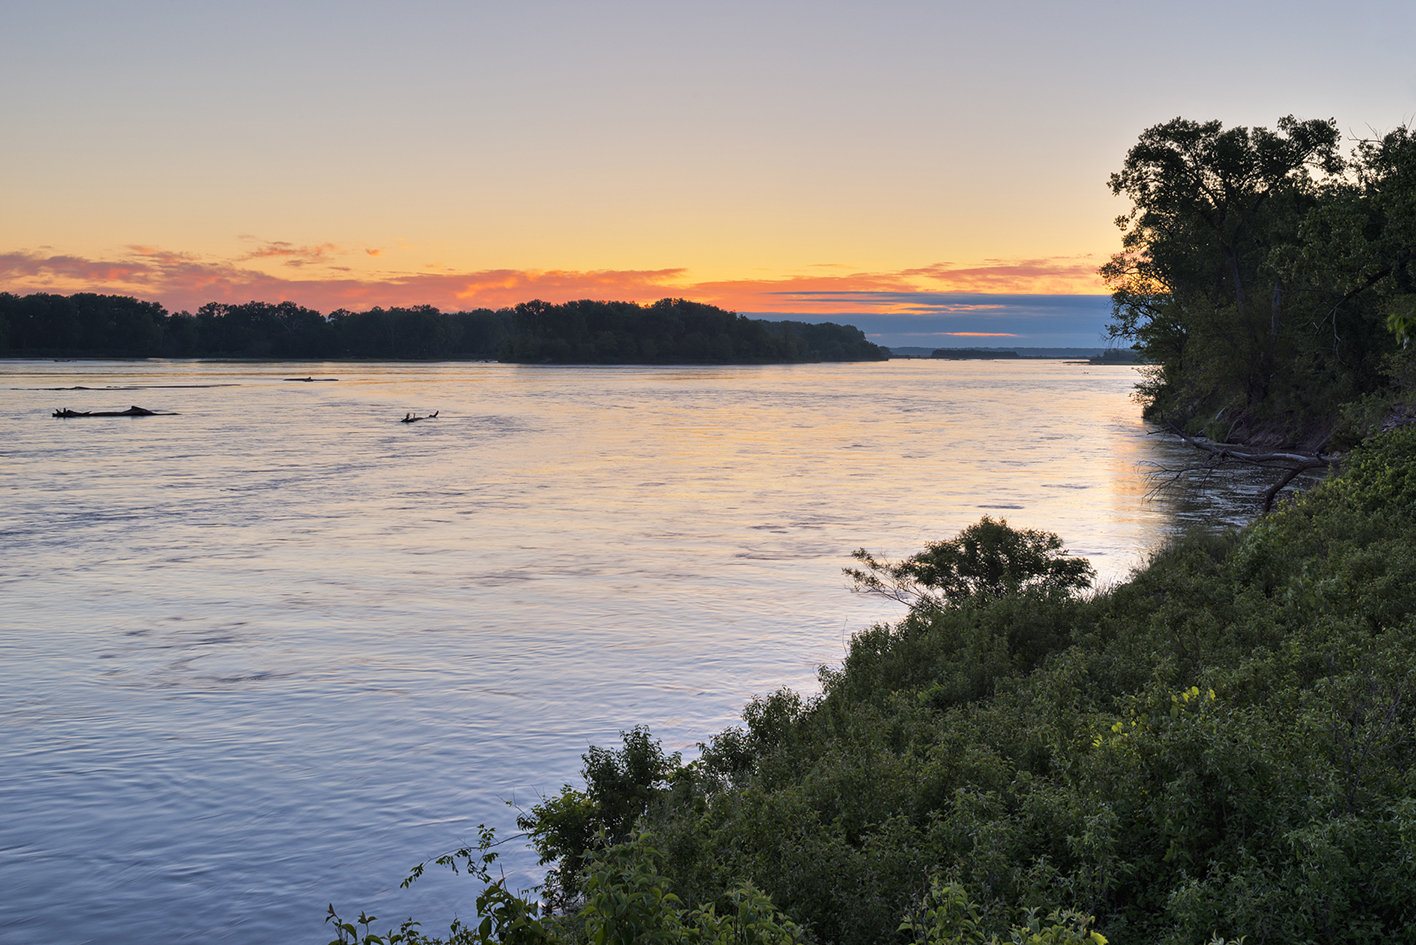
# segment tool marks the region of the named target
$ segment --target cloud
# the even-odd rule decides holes
[[[969,346],[979,344],[989,337],[1006,336],[998,343],[1046,347],[1093,347],[1105,345],[1105,329],[1111,310],[1109,295],[1049,295],[958,293],[920,293],[905,306],[896,298],[888,304],[835,313],[829,320],[855,325],[880,344],[891,345]],[[801,318],[822,316],[802,312]],[[773,318],[784,318],[783,313],[773,313]]]
[[[7,285],[24,286],[36,281],[43,286],[51,282],[71,282],[87,285],[104,285],[114,283],[126,283],[142,279],[151,268],[140,262],[93,261],[79,257],[59,255],[45,257],[24,253],[0,254],[0,278]]]
[[[693,287],[696,296],[738,311],[786,311],[814,314],[869,311],[885,314],[931,314],[977,310],[989,304],[989,294],[1024,295],[1098,294],[1106,290],[1096,274],[1098,263],[1092,256],[1079,256],[1017,261],[991,260],[982,265],[964,268],[945,263],[890,272],[859,272],[696,283]]]
[[[326,243],[313,246],[298,246],[282,241],[262,241],[258,247],[237,258],[236,262],[242,262],[260,259],[279,259],[287,266],[298,268],[310,264],[323,264],[330,256],[343,253],[342,248],[332,243]]]
[[[23,294],[34,292],[126,294],[159,301],[172,310],[194,309],[207,302],[292,301],[320,310],[430,304],[446,310],[483,307],[499,308],[536,298],[554,301],[588,298],[652,301],[671,295],[685,295],[684,269],[571,271],[506,269],[463,272],[442,270],[351,276],[348,268],[325,264],[304,276],[268,273],[243,263],[272,259],[301,269],[321,262],[335,251],[332,243],[306,248],[273,241],[233,260],[210,259],[148,246],[129,246],[121,259],[103,260],[20,251],[0,254],[0,290]]]
[[[1101,291],[1102,285],[1096,271],[1103,261],[1089,254],[1077,257],[1052,257],[1016,261],[990,259],[977,266],[957,267],[947,262],[901,271],[903,276],[930,280],[939,290],[955,292],[986,292],[1052,294]]]

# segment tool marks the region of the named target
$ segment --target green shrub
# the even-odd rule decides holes
[[[740,726],[714,736],[691,764],[664,754],[645,729],[626,732],[623,750],[587,752],[584,791],[568,787],[533,810],[525,825],[567,892],[557,915],[532,918],[535,905],[490,892],[491,925],[481,942],[547,933],[565,941],[789,941],[874,945],[887,942],[1220,942],[1228,940],[1315,942],[1416,941],[1416,545],[1416,428],[1374,437],[1350,455],[1345,472],[1239,533],[1182,536],[1127,582],[1090,597],[1018,586],[942,598],[856,636],[840,668],[822,671],[822,694],[810,699],[785,690],[751,701]]]

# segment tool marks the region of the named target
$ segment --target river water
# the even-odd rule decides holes
[[[851,595],[840,572],[854,547],[902,557],[987,515],[1056,532],[1109,582],[1120,579],[1183,521],[1240,521],[1248,511],[1227,487],[1152,496],[1145,463],[1176,464],[1177,446],[1147,434],[1129,397],[1135,370],[1053,362],[896,361],[874,364],[667,368],[372,364],[0,361],[0,936],[0,942],[328,942],[325,904],[395,922],[413,912],[434,932],[456,911],[469,917],[476,889],[462,877],[432,874],[406,892],[396,887],[412,864],[473,839],[480,821],[510,833],[515,811],[576,777],[586,745],[616,746],[618,731],[646,723],[668,748],[685,750],[734,722],[746,699],[784,685],[812,692],[818,665],[838,662],[852,633],[899,614],[895,604]],[[177,415],[54,420],[52,410],[121,410],[132,404]],[[513,849],[506,860],[515,887],[534,881],[534,858]],[[399,418],[436,411],[438,418],[406,425]]]

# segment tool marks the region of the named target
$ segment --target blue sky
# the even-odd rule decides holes
[[[1118,344],[1106,340],[1105,327],[1112,311],[1109,295],[1018,295],[967,293],[918,293],[909,298],[910,305],[929,310],[900,314],[881,314],[871,311],[843,312],[829,320],[859,326],[871,341],[887,346],[946,347],[1106,347]],[[753,313],[762,318],[820,321],[818,314]]]

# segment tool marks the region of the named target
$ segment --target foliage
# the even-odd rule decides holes
[[[498,857],[494,831],[480,824],[477,848],[464,847],[435,859],[434,863],[475,878],[484,885],[476,901],[477,925],[468,926],[457,920],[452,921],[447,940],[423,935],[419,923],[411,919],[405,921],[397,932],[390,930],[382,936],[369,930],[377,918],[361,912],[356,923],[343,922],[330,903],[326,919],[335,928],[337,937],[329,945],[482,945],[501,942],[507,945],[548,945],[562,941],[557,924],[542,916],[539,906],[533,901],[509,892],[505,886],[505,877],[492,880],[492,869]],[[401,884],[405,889],[423,875],[427,863],[420,863]]]
[[[776,910],[769,898],[749,883],[729,891],[721,914],[714,904],[687,910],[672,891],[671,880],[661,874],[663,859],[646,834],[590,854],[583,869],[584,905],[575,915],[556,915],[528,899],[507,892],[504,878],[492,880],[491,867],[496,858],[494,832],[482,825],[477,849],[465,848],[438,858],[434,863],[467,873],[484,884],[477,900],[478,923],[468,926],[454,919],[447,939],[425,936],[414,919],[382,935],[370,931],[377,918],[362,913],[354,923],[342,921],[331,903],[326,920],[334,926],[337,938],[328,945],[622,945],[801,945],[801,929]],[[420,864],[403,883],[405,888],[422,875],[425,864]]]
[[[680,754],[665,755],[659,743],[652,739],[647,729],[640,727],[621,733],[625,748],[618,751],[591,747],[583,757],[582,775],[587,785],[583,792],[566,785],[559,795],[544,799],[516,821],[540,855],[540,864],[557,863],[547,877],[545,895],[552,907],[562,911],[579,901],[582,891],[579,884],[586,854],[593,849],[611,847],[628,841],[638,820],[645,815],[651,801],[660,795],[680,769]]]
[[[1350,456],[1346,472],[1240,533],[1188,535],[1157,555],[1128,582],[1091,597],[1020,593],[915,609],[901,621],[859,633],[839,669],[823,671],[823,693],[813,699],[782,691],[751,702],[742,726],[710,739],[700,757],[661,782],[638,824],[653,833],[673,893],[687,910],[722,904],[730,890],[750,881],[813,941],[851,943],[937,941],[1084,941],[1092,934],[1116,941],[1414,941],[1416,924],[1416,802],[1416,428],[1375,438]]]
[[[1371,299],[1375,311],[1403,344],[1409,343],[1416,311],[1416,136],[1404,126],[1377,138],[1358,142],[1351,178],[1329,189],[1317,208],[1303,221],[1297,246],[1278,257],[1295,276],[1310,278],[1331,302],[1334,314],[1359,298]]]
[[[631,302],[578,301],[557,305],[534,300],[511,309],[444,313],[430,306],[321,313],[290,302],[209,303],[192,313],[168,314],[161,305],[120,296],[38,294],[22,297],[0,292],[0,354],[13,357],[76,356],[105,357],[225,357],[295,359],[364,358],[389,359],[496,359],[520,362],[641,363],[753,363],[819,361],[882,360],[888,355],[853,326],[755,320],[707,305],[668,298],[645,307]]]
[[[898,931],[911,933],[912,940],[920,945],[999,945],[1003,940],[996,935],[983,935],[980,908],[970,898],[966,889],[957,883],[942,884],[935,880],[919,907],[902,922]],[[1054,910],[1047,916],[1045,926],[1034,908],[1025,911],[1022,923],[1013,926],[1007,941],[1016,945],[1107,945],[1107,938],[1088,928],[1094,923],[1093,917],[1072,911]]]
[[[430,306],[373,310],[357,313],[340,310],[327,316],[291,302],[208,303],[194,315],[186,312],[168,314],[161,305],[125,297],[81,293],[70,296],[39,294],[22,297],[0,292],[0,351],[11,357],[58,356],[120,357],[223,357],[305,359],[348,358],[494,358],[509,334],[510,315],[486,310],[443,314]]]
[[[868,342],[860,329],[828,323],[771,322],[752,319],[709,305],[678,299],[664,299],[644,307],[631,302],[578,301],[555,305],[537,300],[517,305],[514,316],[514,334],[502,351],[501,360],[520,362],[599,363],[748,363],[820,361],[881,360],[887,357],[885,350]]]
[[[158,304],[125,297],[80,293],[67,297],[41,293],[22,298],[8,293],[0,293],[0,325],[5,331],[0,347],[9,356],[25,356],[27,352],[45,353],[88,349],[123,357],[146,356],[158,353],[167,320],[166,311]]]
[[[1134,208],[1116,221],[1123,231],[1122,249],[1100,272],[1113,291],[1112,337],[1128,338],[1153,366],[1139,390],[1149,416],[1167,418],[1217,438],[1316,443],[1333,429],[1345,404],[1386,390],[1382,366],[1416,310],[1412,246],[1416,230],[1416,149],[1407,128],[1358,145],[1350,160],[1340,155],[1335,121],[1298,121],[1289,115],[1273,131],[1178,119],[1146,130],[1109,183],[1114,193],[1131,198]]]
[[[568,787],[523,818],[539,849],[567,881],[558,910],[507,892],[489,870],[489,839],[452,859],[483,883],[476,926],[455,925],[449,942],[968,942],[1333,942],[1416,941],[1416,557],[1416,427],[1375,438],[1352,453],[1342,474],[1241,532],[1189,535],[1159,553],[1129,581],[1099,594],[983,593],[961,605],[915,607],[903,620],[858,634],[839,670],[823,670],[821,695],[807,699],[785,689],[749,703],[740,726],[714,736],[690,764],[665,752],[642,727],[624,733],[623,749],[587,751],[584,790]],[[434,942],[410,922],[377,941]],[[341,941],[371,941],[369,924],[339,923]]]
[[[863,548],[851,553],[866,569],[843,568],[857,592],[875,593],[917,608],[943,608],[946,604],[981,599],[993,600],[1025,592],[1062,596],[1090,586],[1095,572],[1085,559],[1069,557],[1058,535],[1037,530],[1016,530],[1008,527],[1006,520],[996,521],[986,516],[951,540],[927,543],[925,550],[898,562],[880,561]]]

